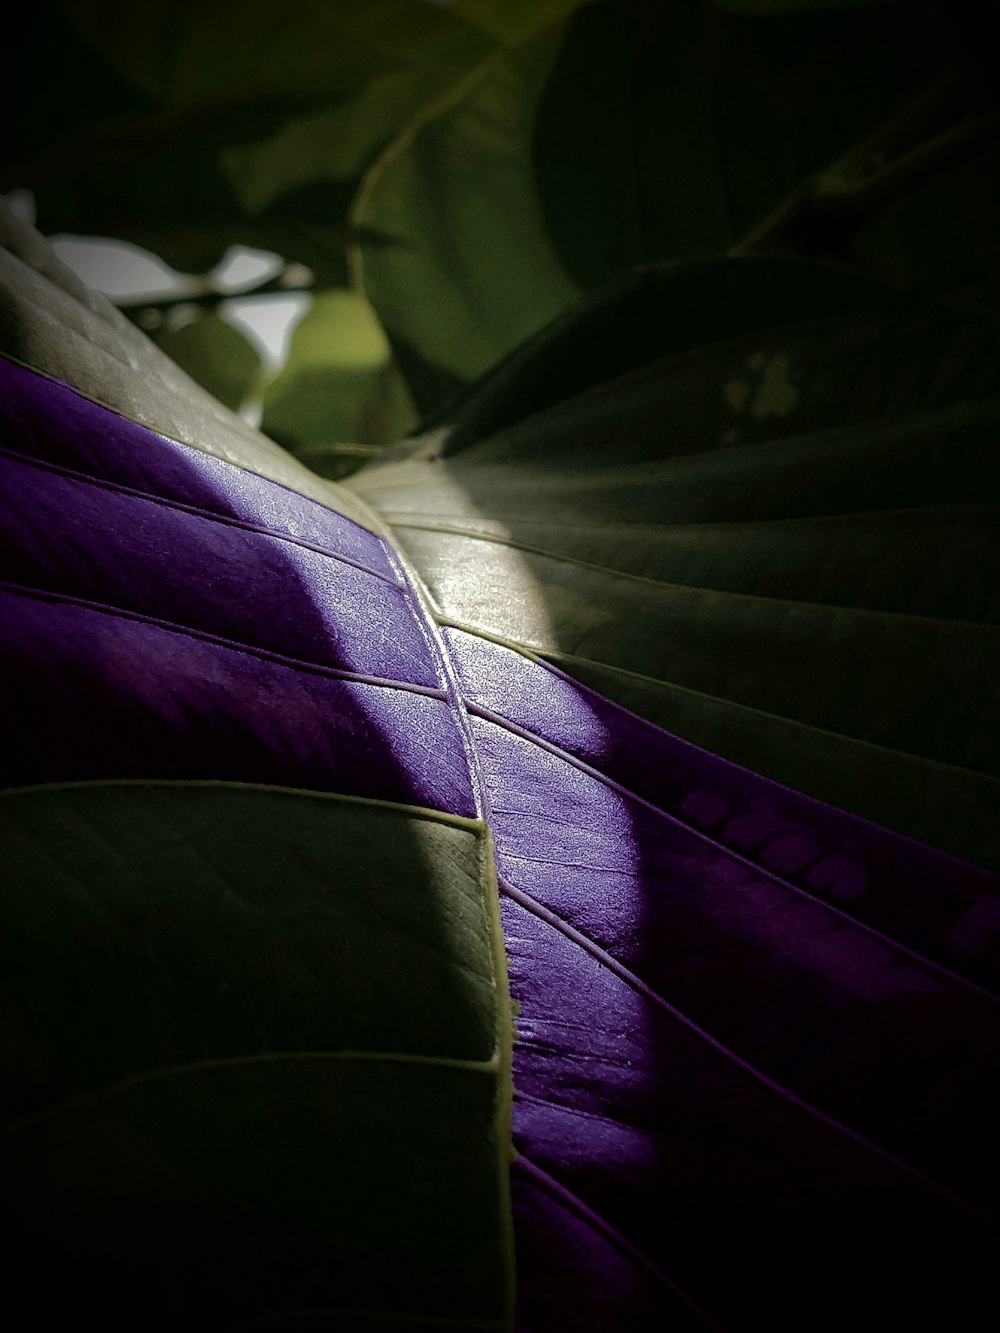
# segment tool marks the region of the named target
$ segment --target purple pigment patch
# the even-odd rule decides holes
[[[466,758],[452,709],[446,700],[404,687],[388,687],[343,679],[324,668],[313,669],[103,608],[0,588],[0,623],[4,642],[6,707],[3,716],[3,774],[5,785],[112,778],[215,780],[284,785],[397,801],[475,817]]]
[[[846,1276],[860,1282],[896,1258],[969,1239],[987,1230],[961,1203],[788,1096],[679,1019],[574,941],[508,896],[503,911],[512,991],[520,1005],[515,1053],[515,1146],[525,1161],[559,1186],[560,1198],[601,1219],[618,1249],[621,1289],[605,1291],[605,1302],[613,1306],[615,1293],[627,1312],[633,1285],[648,1292],[650,1275],[662,1299],[677,1291],[729,1328],[759,1327],[808,1307],[818,1293],[842,1288]],[[518,1284],[526,1328],[558,1328],[566,1286],[553,1291],[541,1277],[537,1285]],[[514,1173],[512,1185],[520,1267],[535,1272],[535,1255],[520,1259],[529,1234],[538,1245],[531,1181]]]
[[[167,622],[291,658],[374,677],[437,688],[443,683],[431,653],[429,634],[412,609],[412,594],[394,580],[365,571],[333,554],[300,545],[274,533],[234,526],[159,501],[0,456],[0,570],[4,579],[31,588],[49,590]]]
[[[470,710],[508,723],[560,749],[717,844],[835,906],[849,906],[852,915],[929,958],[989,988],[996,988],[1000,970],[1000,928],[983,938],[974,955],[953,946],[951,924],[998,900],[997,878],[987,872],[757,775],[668,733],[574,681],[556,668],[464,631],[447,627],[442,633]]]
[[[168,440],[43,377],[0,360],[4,407],[0,556],[8,706],[4,714],[3,776],[8,785],[116,777],[226,780],[304,787],[404,802],[465,815],[476,814],[463,735],[446,693],[435,642],[423,611],[380,538],[334,511],[263,478]]]
[[[670,736],[542,664],[484,639],[449,628],[443,633],[468,707],[500,872],[512,993],[520,1005],[515,1059],[515,1144],[531,1170],[512,1176],[519,1248],[524,1327],[557,1328],[569,1293],[538,1272],[537,1248],[570,1265],[566,1245],[539,1234],[543,1225],[590,1229],[585,1217],[603,1219],[605,1242],[616,1245],[619,1305],[708,1311],[725,1326],[757,1327],[811,1308],[821,1293],[858,1281],[913,1253],[931,1253],[989,1226],[974,1213],[997,1186],[997,1157],[984,1164],[982,1138],[968,1133],[970,1107],[989,1124],[1000,1111],[1000,1009],[980,983],[992,969],[967,969],[954,948],[929,956],[849,912],[861,880],[876,894],[887,876],[887,902],[924,889],[920,912],[935,924],[935,940],[962,903],[998,902],[997,881],[976,869],[766,781]],[[613,1327],[613,1302],[594,1305],[593,1328]],[[581,1262],[570,1285],[587,1283]]]
[[[436,627],[382,540],[342,515],[269,480],[159,436],[45,378],[0,360],[5,534],[0,541],[0,621],[5,639],[7,694],[1,752],[6,785],[127,777],[231,780],[339,792],[488,817],[496,846],[511,991],[518,1003],[512,1184],[521,1333],[764,1328],[804,1316],[916,1255],[925,1267],[997,1230],[983,1215],[1000,1184],[993,1129],[1000,1113],[1000,1010],[996,1002],[1000,892],[994,877],[752,774],[667,734],[544,664],[465,632]]]
[[[353,521],[279,483],[162,436],[85,397],[69,387],[0,358],[0,395],[4,404],[0,424],[0,447],[18,454],[206,512],[231,521],[272,531],[338,554],[391,578],[397,577],[381,540]]]

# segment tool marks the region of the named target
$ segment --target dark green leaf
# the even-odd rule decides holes
[[[290,191],[322,181],[356,182],[384,144],[424,107],[442,95],[456,76],[452,69],[416,66],[374,78],[353,101],[323,108],[287,121],[272,135],[254,144],[238,145],[223,152],[221,161],[248,214],[256,214]]]
[[[781,16],[767,22],[722,14],[696,0],[660,4],[604,3],[585,6],[571,19],[493,57],[420,127],[398,138],[372,170],[354,208],[366,287],[390,334],[423,412],[442,404],[457,383],[469,384],[529,335],[577,301],[647,263],[724,253],[812,175],[839,157],[947,64],[950,56],[932,12],[922,4],[901,43],[897,10]]]
[[[463,65],[470,47],[482,49],[482,40],[443,8],[397,0],[336,0],[320,5],[304,0],[288,0],[279,11],[262,0],[224,0],[208,6],[193,0],[149,0],[139,5],[122,0],[74,0],[66,7],[81,36],[114,67],[159,103],[186,109],[285,93],[299,100],[344,100],[354,96],[369,79],[396,65],[427,61]]]
[[[123,783],[12,791],[0,797],[5,886],[2,902],[7,1149],[4,1166],[8,1283],[55,1307],[99,1313],[104,1327],[238,1326],[293,1315],[349,1320],[355,1315],[501,1329],[511,1294],[507,1195],[509,1042],[503,958],[490,851],[483,825],[400,808],[305,793],[239,786]]]
[[[256,383],[261,367],[260,357],[241,332],[213,313],[203,313],[178,328],[165,327],[157,332],[155,339],[160,348],[205,389],[227,407],[234,410],[240,407],[250,395]]]
[[[39,224],[48,235],[63,232],[108,236],[129,241],[151,250],[182,271],[204,273],[216,265],[230,247],[237,244],[273,250],[291,262],[307,264],[319,284],[341,285],[345,274],[345,235],[343,220],[351,194],[349,187],[328,182],[310,183],[301,195],[288,197],[259,214],[246,210],[220,158],[224,151],[240,151],[226,140],[216,143],[204,127],[156,124],[145,133],[102,133],[82,148],[79,168],[55,159],[39,165],[42,177],[33,179],[31,163],[18,180],[35,186]]]
[[[681,736],[789,785],[978,862],[994,859],[999,767],[994,681],[998,651],[997,473],[992,441],[998,421],[995,339],[829,269],[768,261],[724,261],[656,274],[538,339],[453,411],[451,421],[353,477],[348,483],[391,524],[447,619],[550,659],[579,679]]]
[[[77,54],[61,89],[73,113],[45,122],[45,130],[11,144],[0,174],[0,187],[30,187],[37,195],[39,225],[48,234],[64,231],[120,237],[148,247],[179,268],[203,273],[234,243],[268,248],[312,268],[320,285],[343,283],[344,217],[353,182],[384,139],[401,128],[423,102],[438,96],[491,48],[490,38],[443,8],[400,0],[341,0],[320,6],[296,0],[276,19],[272,5],[124,4],[111,0],[67,4],[70,23],[56,15],[53,26]],[[119,81],[113,71],[133,84],[132,100],[91,98],[89,88]],[[303,188],[305,195],[274,211],[279,196]],[[339,192],[315,188],[338,182]]]

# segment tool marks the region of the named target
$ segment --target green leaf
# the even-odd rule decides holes
[[[265,391],[262,430],[325,475],[343,472],[343,455],[326,453],[327,446],[343,444],[383,445],[400,438],[415,422],[406,389],[392,360],[390,346],[369,304],[362,296],[344,290],[319,294],[294,331],[287,364]]]
[[[455,0],[451,12],[471,24],[482,29],[498,41],[507,45],[516,45],[543,29],[566,18],[574,11],[593,0],[498,0]]]
[[[74,0],[66,9],[82,37],[116,69],[159,103],[184,110],[282,94],[297,100],[345,100],[354,96],[369,79],[396,65],[428,60],[461,63],[475,35],[443,8],[414,4],[406,0],[335,0],[324,4],[287,0],[279,12],[262,0],[223,0],[208,6],[193,0],[143,0]]]
[[[287,121],[274,134],[256,143],[234,146],[220,154],[223,167],[247,212],[255,215],[292,190],[321,181],[357,181],[385,143],[425,105],[440,97],[456,77],[451,69],[417,67],[384,75],[373,80],[352,102],[320,109]]]
[[[719,254],[746,235],[813,174],[837,159],[947,63],[939,29],[923,15],[901,47],[895,10],[780,16],[767,23],[719,13],[701,2],[674,0],[658,6],[601,3],[584,6],[571,19],[492,57],[417,127],[398,137],[368,174],[351,216],[359,237],[359,272],[396,348],[421,411],[429,412],[500,361],[517,344],[589,293],[600,291],[641,265]]]
[[[104,236],[130,241],[156,253],[179,271],[206,273],[236,244],[273,250],[289,261],[307,264],[319,284],[342,285],[345,275],[345,216],[352,193],[351,184],[325,180],[311,181],[261,210],[248,210],[224,165],[225,154],[240,152],[243,135],[237,136],[228,113],[185,122],[159,118],[94,129],[82,142],[56,143],[35,159],[13,167],[11,181],[34,188],[40,226],[48,235],[64,232]],[[256,133],[272,134],[284,115],[263,119]]]
[[[54,162],[29,163],[17,178],[34,189],[39,227],[48,235],[67,233],[103,236],[131,242],[151,251],[182,272],[203,273],[215,266],[233,243],[256,244],[249,227],[241,227],[239,203],[217,160],[217,149],[210,141],[194,139],[180,127],[156,124],[146,133],[96,134],[81,152],[79,166],[64,165],[58,152],[53,151]]]
[[[233,243],[270,249],[312,268],[319,284],[343,284],[344,220],[354,181],[382,141],[403,126],[421,103],[439,95],[492,47],[485,34],[443,9],[406,0],[342,0],[320,5],[294,0],[276,22],[273,6],[264,4],[123,4],[115,0],[83,0],[53,18],[53,27],[77,54],[59,91],[73,112],[46,124],[47,129],[11,146],[16,158],[0,167],[0,188],[31,187],[37,198],[39,225],[48,234],[64,231],[112,236],[144,245],[180,269],[205,273]],[[92,98],[89,88],[131,80],[133,100]]]
[[[218,1328],[318,1316],[344,1327],[353,1317],[502,1329],[508,1321],[511,1279],[506,1175],[509,1137],[509,1025],[492,856],[484,825],[409,809],[308,793],[220,784],[114,783],[16,790],[0,796],[6,886],[2,901],[6,1104],[5,1203],[9,1216],[8,1282],[59,1308],[100,1313],[102,1326],[172,1326],[193,1316]]]
[[[995,817],[1000,790],[993,687],[998,650],[997,469],[987,443],[998,422],[996,339],[828,268],[772,261],[723,261],[652,273],[542,335],[454,408],[440,426],[356,474],[347,483],[388,521],[447,621],[549,659],[586,684],[702,747],[824,800],[980,863],[996,862]]]
[[[548,244],[535,186],[530,141],[532,118],[562,41],[562,29],[544,34],[511,53],[501,52],[488,59],[417,127],[392,144],[367,177],[352,211],[352,223],[360,238],[358,274],[395,347],[420,411],[437,404],[457,384],[469,383],[569,305],[579,294]]]
[[[242,421],[193,381],[106,299],[90,290],[56,256],[50,244],[0,200],[0,353],[58,379],[135,421],[200,450],[279,481],[367,525],[378,522],[347,493],[319,479],[274,442]]]
[[[200,314],[178,328],[164,327],[155,334],[156,344],[205,389],[228,408],[235,410],[246,401],[255,386],[261,367],[259,355],[241,332],[212,312]]]

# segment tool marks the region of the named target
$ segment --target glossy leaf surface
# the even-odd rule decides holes
[[[488,832],[477,815],[460,718],[420,604],[385,539],[334,510],[250,471],[159,435],[34,372],[4,360],[4,783],[21,787],[4,797],[5,938],[17,954],[6,969],[5,1024],[17,1035],[5,1071],[7,1120],[16,1126],[2,1205],[18,1226],[17,1272],[26,1294],[54,1261],[67,1278],[48,1301],[53,1315],[100,1309],[110,1327],[123,1327],[139,1308],[152,1328],[196,1312],[214,1322],[334,1317],[504,1327],[509,1320],[509,1040],[504,966]],[[343,804],[317,794],[330,790],[377,798]],[[99,777],[155,780],[94,785]],[[23,787],[63,779],[84,785]]]
[[[169,1328],[208,1308],[212,1327],[502,1327],[511,1321],[505,1277],[507,1047],[497,898],[519,1020],[513,1060],[518,1328],[536,1332],[710,1328],[777,1333],[974,1328],[996,1273],[998,894],[995,862],[996,337],[835,268],[741,260],[659,268],[553,325],[347,489],[314,475],[344,454],[294,378],[338,351],[323,320],[285,385],[289,439],[307,423],[299,463],[202,394],[58,264],[35,235],[4,222],[3,482],[4,781],[53,786],[7,791],[9,1087],[17,1131],[4,1180],[21,1290],[60,1315]],[[203,120],[203,145],[241,204],[295,225],[342,210],[354,165],[374,148],[440,53],[417,38],[458,21],[502,45],[454,99],[428,106],[384,160],[390,169],[474,105],[460,136],[499,195],[453,197],[467,247],[441,235],[431,176],[455,159],[419,149],[412,251],[362,229],[361,244],[407,273],[429,243],[442,272],[422,286],[420,346],[390,327],[429,405],[462,385],[447,357],[471,354],[548,298],[532,267],[540,236],[576,290],[682,241],[717,248],[729,225],[842,146],[843,116],[806,116],[808,97],[833,102],[852,19],[752,18],[735,53],[706,7],[594,5],[557,31],[570,5],[363,6],[362,26],[406,12],[415,65],[392,73],[354,60],[364,86],[350,106],[391,85],[384,119],[323,157],[346,103],[205,107],[196,49],[158,50],[140,78],[175,76]],[[920,71],[894,51],[891,80],[875,40],[852,58],[855,129]],[[677,76],[653,96],[633,17],[676,35]],[[712,77],[724,133],[708,135],[694,54],[724,53]],[[668,190],[683,142],[656,118],[663,94],[700,144]],[[619,135],[636,144],[634,194],[607,190]],[[553,57],[529,87],[515,75],[527,51]],[[756,27],[798,38],[760,53]],[[712,193],[716,150],[732,217]]]
[[[2,303],[0,307],[0,353],[63,382],[142,425],[204,453],[274,479],[305,495],[329,501],[329,487],[272,441],[250,427],[199,386],[131,324],[107,299],[89,290],[58,258],[38,233],[20,219],[0,200]],[[341,493],[336,501],[344,512],[356,514],[349,496]]]
[[[540,663],[461,630],[408,641],[420,612],[385,540],[282,488],[154,436],[21,369],[6,369],[6,399],[16,424],[33,419],[32,462],[7,460],[9,610],[8,672],[18,691],[5,753],[78,778],[110,771],[159,777],[249,776],[485,812],[496,847],[513,994],[519,1003],[512,1193],[519,1254],[519,1304],[527,1327],[555,1327],[575,1310],[586,1328],[741,1325],[813,1312],[836,1271],[840,1295],[863,1301],[864,1283],[923,1253],[939,1263],[970,1263],[991,1234],[975,1205],[988,1203],[994,1167],[968,1109],[992,1124],[995,957],[996,884],[988,876],[790,792],[668,736]],[[336,832],[323,818],[330,802],[300,792],[131,784],[71,792],[106,806],[105,823],[82,844],[115,902],[176,873],[184,898],[156,889],[157,918],[137,923],[193,985],[192,1017],[153,1038],[169,1048],[246,1042],[254,1029],[201,983],[203,898],[227,889],[260,904],[250,921],[270,942],[259,958],[277,1011],[265,1031],[311,1031],[340,1013],[316,996],[299,1019],[302,971],[315,949],[342,965],[351,1023],[363,1025],[378,982],[341,886],[328,892],[331,937],[292,890],[300,877],[357,875],[367,931],[401,930],[418,948],[439,914],[451,939],[486,927],[440,902],[457,871],[451,838],[471,835],[482,867],[482,825],[440,823],[403,809],[332,803],[357,829]],[[103,1135],[144,1134],[133,1153],[157,1150],[164,1205],[149,1222],[183,1272],[176,1308],[186,1309],[204,1284],[226,1318],[243,1308],[242,1265],[257,1253],[241,1228],[209,1276],[187,1247],[180,1207],[196,1198],[176,1163],[193,1163],[215,1199],[206,1220],[248,1207],[234,1180],[266,1088],[232,1084],[227,1070],[169,1082],[168,1106],[126,1089],[113,1132],[102,1121],[47,1137],[18,1161],[44,1164],[67,1194],[69,1218],[96,1189],[101,1208],[95,1281],[114,1275],[143,1300],[159,1280],[155,1261],[115,1242],[136,1185]],[[80,822],[12,839],[11,883],[40,882],[10,933],[28,960],[53,934],[29,915],[65,885],[38,842],[69,855],[81,836]],[[353,1259],[350,1280],[331,1262],[308,1284],[295,1266],[287,1280],[324,1310],[349,1311],[372,1283]],[[337,1084],[337,1104],[392,1105],[387,1134],[420,1093],[366,1082],[352,1092]],[[393,630],[396,681],[376,681],[350,668],[376,641],[375,622]],[[133,1016],[119,1041],[95,1023],[100,1059],[140,1060],[152,1040]],[[237,1099],[244,1135],[209,1168],[201,1125],[230,1117]],[[253,1303],[279,1304],[284,1260],[253,1261]],[[213,853],[206,888],[161,841],[197,848],[210,830]],[[344,1196],[336,1152],[309,1124],[299,1135]],[[320,1095],[300,1081],[282,1084],[282,1125]],[[211,913],[226,960],[242,954],[245,925]],[[135,794],[191,806],[144,822],[128,809]],[[116,970],[86,1002],[107,1011],[130,983]],[[304,1232],[289,1230],[297,1257],[330,1234],[305,1211]],[[88,1008],[59,987],[47,1008],[77,1023]],[[298,701],[313,677],[329,689],[309,726]],[[70,1243],[34,1213],[24,1265],[36,1244]],[[284,1207],[295,1203],[299,1168],[284,1155],[278,1164]],[[238,1015],[270,1013],[252,973]],[[285,932],[308,931],[290,969],[278,970]],[[482,1003],[463,989],[450,1023],[472,1022]],[[437,1031],[406,992],[407,1032]],[[121,1186],[98,1188],[82,1165],[94,1156]],[[452,1093],[429,1117],[440,1127],[466,1108]],[[158,494],[164,527],[127,513]],[[390,873],[419,929],[388,908]],[[36,469],[35,500],[17,503],[19,474]],[[393,984],[406,981],[395,943],[383,955]],[[12,803],[64,799],[54,788],[5,797]],[[316,811],[318,845],[301,836],[302,811]],[[431,1142],[406,1141],[421,1164],[441,1155]],[[61,542],[46,541],[46,505],[60,515]],[[292,802],[288,816],[261,817],[259,801]],[[269,856],[296,870],[278,894]],[[436,886],[428,895],[407,868],[415,857]],[[390,1206],[401,1228],[413,1220],[404,1198]],[[362,576],[367,593],[352,608],[349,580]],[[378,581],[391,596],[367,622]],[[84,960],[109,952],[101,940],[81,944]],[[269,649],[267,635],[296,647],[296,658]],[[382,1170],[395,1171],[399,1157],[376,1146]],[[474,791],[456,781],[469,755]],[[364,858],[373,840],[390,872]],[[108,848],[126,871],[101,872]],[[88,1274],[76,1303],[97,1299]],[[444,1282],[418,1289],[418,1310]],[[343,1136],[363,1133],[344,1111]],[[119,968],[138,966],[127,942]],[[477,1144],[487,1131],[468,1111]],[[180,1145],[162,1124],[185,1126]],[[47,1027],[38,1046],[59,1045]]]
[[[971,1264],[974,1291],[987,1279],[975,1256],[996,1251],[989,1224],[968,1210],[973,1200],[988,1206],[997,1161],[969,1126],[995,1097],[996,956],[972,922],[995,919],[997,880],[735,768],[649,726],[544,665],[460,630],[446,631],[472,721],[496,845],[513,993],[519,1002],[513,1183],[519,1243],[521,1300],[529,1327],[553,1327],[573,1316],[589,1328],[764,1327],[821,1306],[825,1289],[864,1303],[865,1282],[922,1252],[932,1265]],[[959,1311],[969,1292],[937,1292],[934,1279],[911,1271],[908,1282],[936,1312]],[[593,1262],[602,1281],[586,1281]]]
[[[655,272],[584,317],[557,327],[504,367],[435,431],[351,479],[350,484],[390,522],[447,620],[539,653],[579,679],[681,736],[778,780],[975,861],[994,859],[997,788],[993,679],[998,647],[992,568],[997,485],[991,442],[997,423],[995,352],[988,337],[882,291],[806,265],[724,261],[679,272]]]

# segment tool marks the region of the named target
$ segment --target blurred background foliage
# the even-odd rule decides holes
[[[1000,288],[1000,157],[997,132],[1000,26],[995,8],[959,0],[415,0],[240,0],[37,0],[27,11],[8,88],[0,187],[51,237],[114,237],[160,259],[167,277],[145,292],[115,293],[114,265],[126,266],[123,249],[95,270],[93,252],[79,251],[77,271],[113,296],[189,373],[326,477],[342,476],[434,414],[551,319],[642,266],[724,253],[798,254],[866,273],[966,313],[996,318]],[[282,351],[265,355],[240,320],[249,303],[300,319]]]

